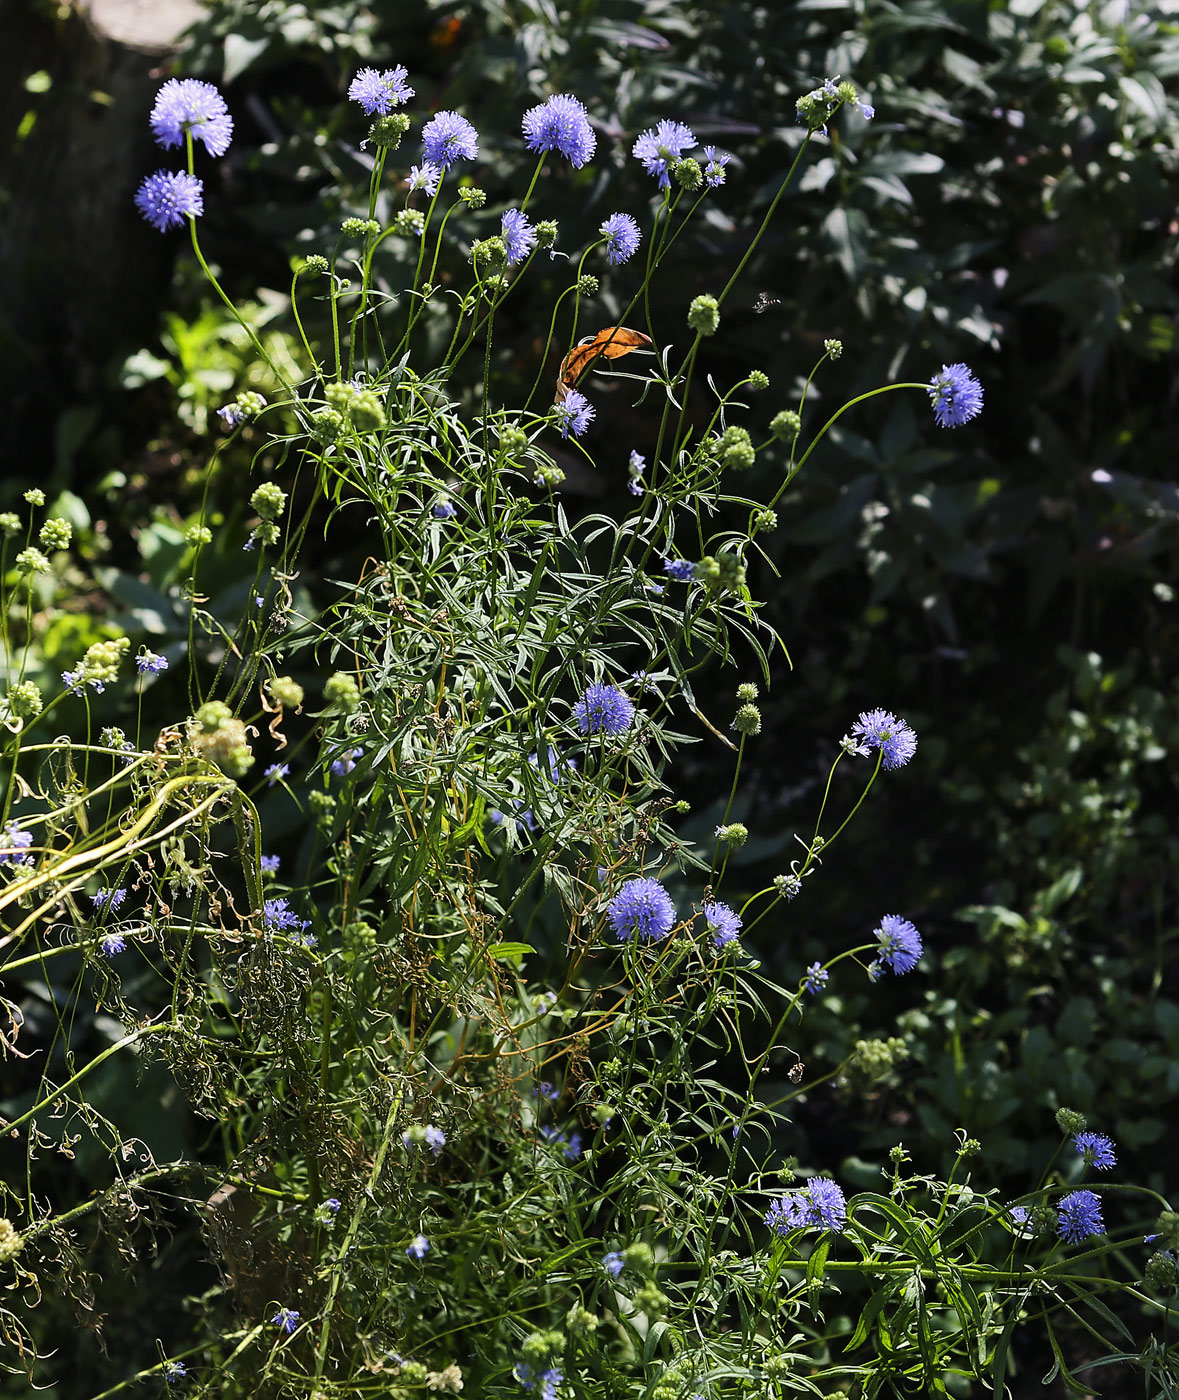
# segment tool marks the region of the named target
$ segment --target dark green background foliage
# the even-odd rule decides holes
[[[1156,6],[1056,3],[687,4],[687,0],[264,5],[216,3],[174,67],[221,83],[238,124],[235,145],[207,184],[204,241],[238,296],[275,304],[267,328],[281,346],[291,256],[334,244],[342,217],[367,214],[363,116],[342,95],[358,66],[406,63],[421,105],[462,109],[482,134],[476,177],[494,211],[517,203],[533,167],[518,138],[521,111],[553,92],[575,92],[598,123],[599,156],[581,172],[543,179],[531,213],[561,220],[560,248],[580,249],[609,212],[636,208],[651,184],[628,154],[636,133],[667,116],[737,157],[711,210],[673,249],[653,286],[652,321],[675,340],[690,296],[711,291],[748,244],[800,139],[793,101],[828,74],[851,76],[877,108],[871,124],[852,114],[821,144],[743,276],[704,363],[722,384],[759,366],[773,382],[754,410],[791,407],[826,337],[844,342],[807,402],[811,430],[848,397],[888,380],[926,380],[944,362],[967,361],[985,384],[986,412],[969,430],[933,436],[916,395],[885,396],[848,413],[793,484],[766,547],[775,568],[750,577],[788,639],[795,668],[777,672],[742,788],[750,891],[789,862],[838,738],[859,710],[879,703],[908,718],[923,742],[904,778],[880,786],[857,826],[795,902],[761,924],[753,941],[772,974],[794,979],[808,962],[864,938],[863,905],[906,912],[925,933],[928,975],[869,990],[833,987],[807,1019],[808,1072],[836,1068],[862,1037],[902,1035],[910,1058],[871,1090],[845,1075],[799,1104],[785,1152],[874,1181],[889,1145],[902,1139],[918,1170],[945,1171],[958,1126],[983,1141],[978,1180],[1024,1180],[1053,1150],[1052,1108],[1066,1102],[1118,1139],[1125,1179],[1163,1188],[1161,1153],[1179,1089],[1175,802],[1178,497],[1174,477],[1179,27]],[[41,639],[47,672],[113,618],[134,637],[180,575],[183,521],[205,493],[229,526],[244,519],[248,439],[206,477],[214,409],[240,387],[267,387],[230,323],[199,301],[183,252],[158,342],[107,367],[121,392],[73,404],[50,490],[71,490],[90,575],[64,579],[76,601]],[[624,450],[653,428],[619,380],[594,392],[600,419],[585,441],[599,472],[570,477],[569,510],[590,492],[623,510]],[[539,271],[497,328],[496,396],[522,400],[536,374],[558,275]],[[712,824],[725,780],[703,744],[681,765],[680,783],[699,796],[690,831]],[[300,584],[353,575],[364,550],[328,531]],[[167,1087],[136,1089],[128,1076],[116,1092],[157,1098],[167,1134],[190,1131]],[[608,324],[626,303],[628,282],[606,278],[586,329]],[[233,616],[249,573],[226,546],[226,597],[210,607]],[[750,494],[762,496],[781,463],[764,452]],[[0,506],[29,482],[7,469]]]

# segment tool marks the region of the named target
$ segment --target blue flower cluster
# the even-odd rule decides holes
[[[582,1139],[581,1134],[575,1131],[567,1136],[554,1127],[542,1126],[539,1130],[540,1136],[547,1142],[555,1147],[560,1148],[565,1159],[571,1162],[578,1161],[582,1154]]]
[[[742,920],[729,905],[722,902],[704,903],[702,911],[712,935],[715,951],[720,952],[737,940],[742,924]]]
[[[617,894],[607,904],[607,916],[618,942],[633,940],[650,942],[665,939],[677,922],[675,907],[668,892],[658,880],[648,877],[638,877],[625,882]]]
[[[856,751],[879,749],[882,754],[881,766],[888,771],[907,765],[916,751],[919,739],[909,725],[882,708],[861,713],[851,731],[860,741]]]
[[[921,934],[910,921],[898,915],[885,915],[874,931],[880,943],[879,963],[898,975],[906,974],[917,965],[923,950]]]
[[[186,138],[202,143],[211,156],[220,157],[227,151],[232,139],[233,122],[223,97],[214,85],[191,79],[170,79],[161,87],[149,117],[149,123],[158,144],[165,148],[180,145]],[[203,182],[189,172],[160,170],[144,178],[135,196],[135,204],[147,221],[161,233],[203,214]]]
[[[1094,1192],[1083,1189],[1071,1192],[1062,1197],[1057,1204],[1058,1218],[1058,1234],[1067,1243],[1079,1243],[1090,1236],[1104,1233],[1105,1228],[1102,1217],[1100,1199]]]
[[[1106,1135],[1090,1131],[1083,1131],[1074,1136],[1073,1143],[1077,1151],[1082,1154],[1086,1165],[1094,1166],[1099,1170],[1107,1170],[1114,1166],[1117,1161],[1114,1142]]]
[[[574,704],[572,712],[582,736],[601,732],[615,737],[631,728],[635,715],[634,704],[624,692],[609,683],[593,683],[586,690],[581,699]]]
[[[800,1228],[819,1228],[838,1233],[845,1228],[847,1215],[846,1199],[840,1187],[834,1181],[812,1176],[804,1187],[786,1194],[772,1204],[765,1217],[765,1224],[780,1237],[786,1237],[792,1230]]]
[[[939,374],[934,376],[929,385],[929,391],[935,418],[939,426],[952,428],[960,426],[976,417],[982,411],[983,395],[981,384],[965,364],[943,365]]]

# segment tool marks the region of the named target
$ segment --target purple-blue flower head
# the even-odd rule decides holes
[[[263,854],[260,859],[260,866],[264,874],[278,874],[281,862],[279,856]]]
[[[934,415],[939,426],[952,428],[960,426],[979,415],[983,405],[983,391],[980,383],[965,364],[958,363],[951,365],[943,365],[941,372],[930,381],[929,392]]]
[[[688,582],[696,577],[696,565],[690,561],[682,560],[674,560],[664,558],[663,567],[668,576],[677,581]]]
[[[452,502],[446,499],[440,499],[435,501],[431,508],[431,513],[434,518],[442,520],[453,519],[456,513],[456,509]]]
[[[421,1260],[430,1249],[428,1238],[421,1234],[416,1234],[405,1251],[410,1259]]]
[[[718,152],[712,145],[703,147],[702,157],[703,171],[705,183],[712,188],[717,188],[725,183],[725,168],[732,158],[729,154]]]
[[[114,889],[100,888],[91,899],[95,909],[108,908],[113,911],[118,909],[127,898],[127,888],[118,888]]]
[[[607,916],[617,940],[623,942],[634,939],[642,941],[655,941],[666,937],[677,922],[675,908],[670,896],[660,882],[650,877],[638,877],[625,882],[617,894],[607,905]]]
[[[765,1217],[766,1225],[783,1238],[793,1229],[811,1227],[824,1229],[839,1233],[846,1226],[846,1199],[841,1189],[835,1182],[819,1177],[811,1177],[803,1188],[786,1194],[772,1204]]]
[[[273,1325],[288,1335],[294,1332],[300,1318],[300,1311],[289,1309],[284,1307],[279,1310],[271,1320]]]
[[[729,905],[722,902],[704,903],[702,910],[712,935],[715,949],[719,952],[736,940],[742,925],[742,920]]]
[[[659,188],[667,188],[670,183],[668,172],[669,163],[681,158],[684,152],[697,144],[692,130],[682,123],[664,119],[658,122],[655,128],[643,132],[636,140],[631,153],[641,161],[647,173],[659,176]]]
[[[271,785],[286,778],[290,772],[290,766],[285,763],[271,764],[265,771],[264,774],[268,781],[268,785]]]
[[[352,772],[356,765],[357,760],[363,756],[363,748],[357,747],[346,751],[338,758],[331,763],[330,770],[333,775],[339,777],[345,776]]]
[[[168,669],[168,662],[165,657],[150,651],[147,651],[136,656],[136,666],[139,674],[159,674]]]
[[[1083,1131],[1074,1136],[1073,1143],[1077,1151],[1082,1154],[1086,1164],[1093,1166],[1100,1170],[1107,1170],[1116,1164],[1115,1144],[1107,1135],[1091,1131]]]
[[[19,828],[15,822],[8,822],[0,836],[0,864],[9,863],[19,865],[31,864],[33,858],[25,854],[33,841],[32,833]]]
[[[560,403],[554,404],[553,413],[562,438],[567,438],[571,432],[576,437],[582,436],[595,416],[595,410],[586,398],[576,389],[570,389]]]
[[[104,956],[111,957],[126,951],[126,939],[124,935],[116,930],[104,935],[100,941],[100,949]]]
[[[1104,1233],[1105,1229],[1101,1214],[1100,1198],[1090,1190],[1079,1190],[1067,1194],[1057,1203],[1058,1217],[1058,1233],[1065,1242],[1072,1244],[1079,1243],[1091,1236]]]
[[[456,112],[444,110],[436,114],[425,126],[422,133],[424,152],[427,160],[445,171],[458,159],[475,159],[478,154],[478,133],[469,121]]]
[[[233,123],[222,95],[214,85],[194,79],[170,79],[161,87],[149,119],[156,143],[165,148],[180,145],[189,131],[215,158],[223,155],[231,143]]]
[[[910,921],[898,915],[884,915],[880,924],[874,931],[880,942],[879,961],[896,974],[902,975],[912,970],[917,964],[923,950],[922,936]]]
[[[575,168],[581,168],[594,154],[596,147],[596,135],[590,125],[584,105],[570,94],[561,94],[549,98],[546,102],[526,111],[522,120],[526,149],[536,152],[557,151],[568,159]]]
[[[807,968],[803,984],[803,989],[812,995],[817,995],[827,983],[829,979],[829,972],[817,961]]]
[[[627,213],[615,213],[608,217],[600,226],[599,232],[605,237],[605,248],[607,260],[611,265],[620,265],[629,259],[639,248],[641,240],[641,232],[635,219]]]
[[[563,1371],[552,1367],[538,1373],[528,1362],[522,1361],[516,1363],[513,1369],[513,1374],[526,1391],[534,1391],[539,1381],[540,1389],[540,1400],[556,1400],[558,1388],[563,1380]]]
[[[415,95],[415,90],[406,84],[407,70],[403,65],[398,65],[392,69],[379,71],[368,67],[359,70],[350,84],[347,95],[350,99],[359,103],[368,115],[387,115],[392,108],[403,104]]]
[[[573,705],[572,712],[582,735],[589,735],[601,732],[611,735],[618,735],[625,732],[633,723],[635,712],[634,704],[623,691],[608,683],[593,683],[587,689],[582,698]]]
[[[145,219],[160,232],[165,232],[174,227],[182,226],[186,217],[197,217],[203,214],[203,185],[200,179],[187,173],[161,170],[143,179],[135,198],[135,204]]]
[[[612,1278],[618,1278],[623,1270],[624,1261],[620,1252],[616,1251],[607,1252],[602,1265]]]
[[[419,165],[412,166],[407,177],[408,184],[411,191],[421,189],[425,191],[428,196],[432,197],[436,192],[443,173],[440,167],[429,161],[424,161]]]
[[[263,901],[263,921],[268,932],[301,931],[310,926],[310,922],[302,920],[290,908],[289,900],[285,897],[277,897]]]
[[[862,712],[852,728],[852,734],[860,737],[867,748],[882,750],[882,767],[888,771],[908,764],[915,752],[918,744],[917,736],[906,722],[881,709]]]
[[[501,219],[501,234],[506,248],[508,265],[513,265],[523,261],[535,246],[537,237],[535,230],[524,213],[517,209],[510,209],[504,213]]]

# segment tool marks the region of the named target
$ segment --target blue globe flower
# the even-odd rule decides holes
[[[879,961],[896,974],[902,975],[912,970],[917,964],[923,950],[922,936],[910,921],[898,915],[884,915],[880,924],[874,931],[880,942]]]
[[[906,722],[881,709],[861,713],[857,721],[852,727],[852,734],[859,736],[868,749],[880,749],[882,753],[882,767],[891,770],[905,765],[912,759],[918,744],[918,737]]]
[[[583,435],[595,415],[595,410],[586,398],[575,388],[567,392],[562,400],[554,406],[553,413],[562,437],[567,438],[571,432],[576,437]]]
[[[713,937],[714,948],[719,952],[736,940],[743,921],[731,907],[722,902],[707,903],[702,906],[702,911]]]
[[[187,132],[204,145],[211,155],[219,157],[227,150],[232,138],[233,123],[222,95],[213,84],[191,79],[170,79],[161,87],[150,115],[149,122],[157,143],[164,148],[181,144]]]
[[[504,213],[501,219],[501,231],[506,250],[508,264],[512,265],[523,261],[535,246],[537,237],[535,230],[524,213],[517,209],[510,209]]]
[[[572,712],[581,733],[587,735],[602,732],[611,735],[618,735],[628,730],[634,720],[635,710],[633,703],[623,691],[608,683],[593,683],[587,689],[581,699],[574,704]]]
[[[357,72],[348,89],[348,97],[360,104],[368,115],[385,115],[395,106],[403,104],[415,95],[415,90],[406,84],[407,70],[403,65],[398,65],[392,69],[380,71],[365,67]]]
[[[1057,1205],[1058,1215],[1058,1234],[1068,1243],[1079,1243],[1091,1236],[1103,1233],[1105,1228],[1102,1218],[1099,1197],[1090,1190],[1079,1190],[1070,1193],[1061,1198]]]
[[[1078,1152],[1082,1154],[1086,1164],[1093,1166],[1100,1170],[1107,1170],[1116,1164],[1115,1144],[1107,1135],[1091,1131],[1083,1131],[1074,1136],[1073,1143]]]
[[[160,170],[142,180],[134,201],[136,206],[147,221],[160,232],[182,226],[186,218],[203,215],[203,184],[200,179],[187,173]]]
[[[445,171],[459,158],[474,159],[478,156],[478,133],[472,124],[458,113],[444,110],[436,114],[425,126],[422,132],[424,151],[427,160]]]
[[[659,881],[649,877],[640,877],[626,881],[607,906],[607,917],[619,942],[635,939],[642,941],[656,941],[666,937],[677,922],[675,907],[668,892]]]
[[[952,428],[963,425],[981,413],[983,402],[983,392],[981,384],[965,364],[943,365],[939,374],[934,376],[929,385],[929,391],[935,418],[939,426]]]
[[[627,213],[615,213],[608,217],[600,226],[599,232],[606,238],[605,248],[607,260],[611,265],[619,265],[629,259],[637,250],[641,241],[641,232],[635,219]]]
[[[660,188],[667,188],[670,183],[668,172],[669,163],[681,158],[684,151],[696,145],[696,140],[692,130],[682,123],[664,119],[658,122],[655,128],[643,132],[636,140],[631,153],[641,161],[648,174],[657,175]]]
[[[596,136],[591,127],[583,104],[571,95],[562,94],[550,98],[544,103],[530,109],[523,116],[522,123],[527,149],[536,152],[557,151],[568,159],[575,168],[581,168],[594,154],[596,147]]]

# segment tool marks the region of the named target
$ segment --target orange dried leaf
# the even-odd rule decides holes
[[[618,358],[636,349],[650,346],[652,342],[649,335],[618,325],[602,329],[594,335],[585,338],[569,351],[562,361],[557,386],[557,402],[561,401],[593,361],[600,356],[610,359]]]

